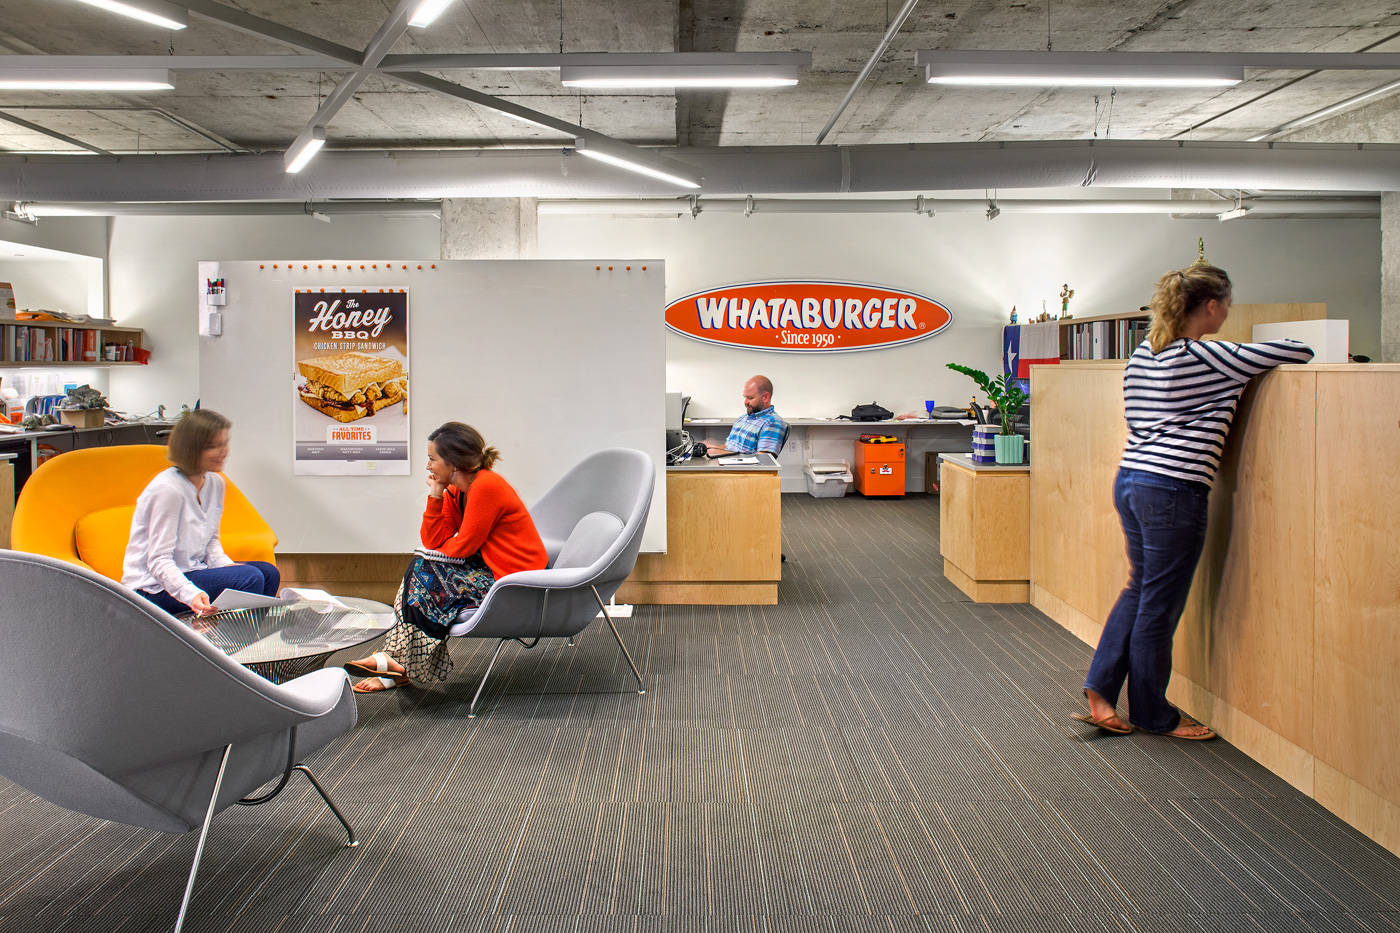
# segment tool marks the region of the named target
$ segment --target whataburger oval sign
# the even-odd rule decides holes
[[[912,292],[885,287],[836,282],[794,281],[740,284],[712,289],[676,300],[666,307],[665,321],[668,328],[693,339],[731,347],[784,352],[824,352],[866,350],[902,345],[932,336],[951,324],[951,312],[938,302]]]

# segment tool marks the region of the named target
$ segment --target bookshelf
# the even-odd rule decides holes
[[[1129,312],[1059,320],[1060,358],[1066,360],[1127,359],[1146,336],[1149,318],[1146,311]]]
[[[58,321],[6,321],[0,336],[0,368],[14,368],[58,365],[62,364],[109,367],[142,365],[135,350],[143,350],[143,331],[138,328],[96,324],[76,324]],[[108,346],[118,347],[124,358],[116,360],[107,359]]]

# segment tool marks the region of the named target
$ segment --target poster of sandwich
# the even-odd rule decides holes
[[[294,473],[298,475],[409,475],[408,291],[404,288],[326,288],[294,293]]]

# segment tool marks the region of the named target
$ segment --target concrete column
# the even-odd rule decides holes
[[[1381,284],[1381,362],[1400,362],[1400,192],[1383,192],[1381,204],[1381,237],[1382,255]]]
[[[482,198],[478,199],[446,199],[441,202],[441,259],[532,259],[537,257],[538,229],[538,200],[533,198]]]

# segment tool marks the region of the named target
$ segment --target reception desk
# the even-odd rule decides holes
[[[1176,638],[1170,699],[1254,758],[1388,849],[1400,852],[1400,577],[1400,364],[1285,366],[1256,380],[1243,397],[1212,497],[1207,543]],[[1121,360],[1032,367],[1035,468],[1031,475],[1031,603],[1092,645],[1129,573],[1123,538],[1112,500],[1113,478],[1125,438]]]
[[[639,555],[634,571],[615,596],[618,602],[648,604],[774,605],[781,576],[781,512],[778,464],[771,454],[756,454],[757,463],[726,465],[723,458],[693,461],[667,468],[667,553]]]

